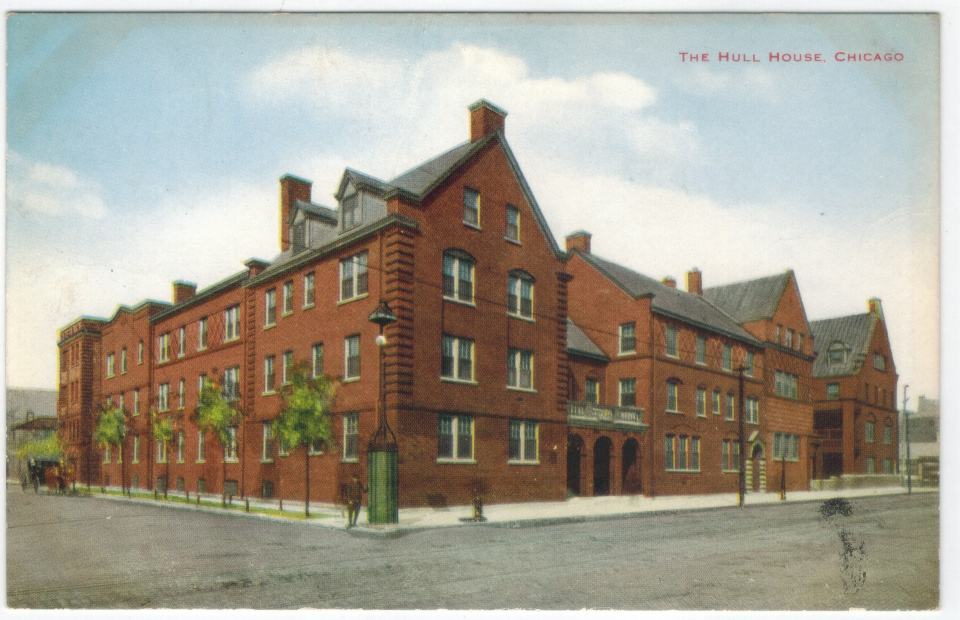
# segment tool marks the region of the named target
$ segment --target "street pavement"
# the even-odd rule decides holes
[[[345,531],[339,514],[309,523],[284,519],[245,518],[236,513],[176,509],[128,500],[24,494],[7,487],[7,605],[17,608],[148,608],[527,609],[930,609],[938,606],[939,493],[876,495],[870,492],[846,492],[851,514],[823,516],[823,503],[841,492],[791,493],[785,503],[772,496],[748,496],[748,507],[736,509],[734,496],[683,498],[588,498],[548,504],[487,506],[485,523],[463,523],[469,507],[437,511],[401,511],[401,525],[384,528],[363,527]]]

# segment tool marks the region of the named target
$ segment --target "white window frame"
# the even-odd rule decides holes
[[[264,298],[264,309],[265,313],[264,328],[276,326],[276,288],[272,288],[265,291]]]
[[[520,212],[519,208],[511,204],[507,204],[505,214],[505,239],[513,242],[520,243]],[[510,235],[512,231],[514,235]]]
[[[733,421],[737,419],[736,404],[736,399],[735,394],[727,392],[726,405],[727,410],[725,420],[729,421]]]
[[[304,275],[304,297],[303,308],[309,308],[315,306],[315,272],[311,272]]]
[[[722,347],[721,366],[722,370],[728,372],[732,372],[732,346],[729,344],[723,344]]]
[[[183,410],[185,407],[185,379],[180,377],[178,384],[178,409]]]
[[[178,334],[178,357],[184,357],[186,350],[186,326],[180,326]]]
[[[784,461],[789,462],[799,462],[799,435],[789,433],[773,432],[772,451],[772,462],[779,462]]]
[[[166,463],[168,458],[168,450],[167,441],[164,439],[156,442],[156,463]]]
[[[706,350],[706,337],[697,334],[696,340],[695,364],[703,366],[707,365]]]
[[[754,377],[755,371],[755,356],[754,352],[750,351],[745,351],[745,368],[744,372],[745,376],[750,377]]]
[[[530,350],[514,349],[508,349],[508,359],[507,388],[528,391],[535,391],[534,382],[534,352]]]
[[[197,351],[204,351],[207,347],[208,325],[206,316],[198,320],[198,342]]]
[[[706,396],[707,392],[706,388],[702,387],[698,387],[697,392],[696,415],[699,417],[706,417]]]
[[[140,411],[140,390],[136,388],[133,392],[133,402],[132,415],[135,416],[139,415]]]
[[[475,384],[475,369],[474,340],[443,334],[442,338],[441,359],[441,380],[445,381],[470,384]],[[445,354],[449,347],[451,355]],[[462,357],[465,351],[468,357]]]
[[[342,430],[343,436],[342,462],[359,462],[359,417],[358,413],[348,413],[343,416],[343,426]]]
[[[511,316],[526,319],[533,319],[534,315],[534,281],[532,277],[525,273],[513,272],[508,277],[508,304],[507,313]],[[525,301],[528,305],[525,312],[524,305]]]
[[[620,378],[618,384],[618,406],[625,407],[636,407],[636,378]],[[629,394],[632,394],[633,404],[624,404],[624,397]],[[626,387],[631,387],[629,391],[625,390]]]
[[[866,474],[876,474],[876,462],[875,457],[868,456],[866,459]]]
[[[595,379],[587,378],[584,385],[584,398],[585,402],[589,402],[595,404],[599,404],[599,381]],[[593,398],[591,401],[591,393]]]
[[[205,462],[205,432],[202,430],[198,430],[198,440],[197,444],[198,446],[197,457],[196,462],[201,463]]]
[[[625,323],[618,326],[618,354],[623,355],[636,353],[636,344],[635,323]],[[625,345],[631,347],[626,349]]]
[[[775,394],[785,398],[798,399],[798,376],[779,370],[775,372]]]
[[[158,385],[157,404],[158,411],[169,411],[169,382]]]
[[[239,322],[240,305],[238,304],[225,309],[224,320],[224,342],[227,342],[239,339],[240,335]]]
[[[667,325],[665,331],[665,347],[664,352],[665,356],[673,358],[679,358],[679,348],[678,344],[679,338],[679,330],[674,326]]]
[[[263,394],[274,394],[276,386],[276,375],[275,356],[271,355],[264,358],[264,387]]]
[[[677,383],[669,380],[666,384],[667,390],[666,412],[671,413],[680,413],[679,408],[679,387]]]
[[[881,372],[886,372],[886,356],[879,353],[874,353],[873,360],[873,364],[875,369]]]
[[[281,368],[281,375],[282,385],[289,385],[292,381],[293,359],[293,350],[288,350],[283,353]]]
[[[285,281],[281,289],[282,293],[281,298],[282,306],[281,311],[283,316],[287,316],[293,312],[293,280]]]
[[[238,448],[237,435],[238,429],[237,425],[232,425],[226,428],[228,441],[227,444],[224,448],[224,460],[228,462],[238,462]]]
[[[759,409],[759,399],[752,397],[746,397],[745,402],[745,422],[748,424],[759,424],[759,418],[760,414]]]
[[[132,448],[133,450],[132,459],[132,463],[136,464],[139,463],[140,438],[137,434],[133,438],[133,444]]]
[[[115,376],[115,358],[114,353],[109,353],[106,358],[106,377],[110,378]]]
[[[884,425],[883,442],[886,445],[892,445],[893,432],[893,426],[888,424]]]
[[[722,395],[720,390],[714,390],[712,397],[712,411],[714,415],[721,415],[722,403]]]
[[[224,372],[223,393],[225,398],[229,401],[234,401],[240,398],[240,379],[239,366],[234,366],[226,369]]]
[[[533,421],[519,420],[509,420],[508,464],[539,464],[539,424]]]
[[[267,463],[274,462],[273,430],[272,429],[271,422],[264,422],[262,425],[262,435],[261,458],[261,462]]]
[[[142,364],[143,363],[144,353],[144,344],[142,340],[138,342],[138,364]]]
[[[127,355],[127,351],[126,347],[121,349],[120,356],[120,374],[126,374],[128,370]]]
[[[734,439],[724,439],[722,442],[721,472],[739,472],[740,446],[739,441]]]
[[[365,250],[339,261],[339,272],[340,276],[339,285],[339,301],[344,302],[368,296],[369,290],[368,261],[368,252]],[[347,291],[347,283],[349,283],[349,291]]]
[[[875,443],[875,435],[876,423],[873,421],[866,421],[864,429],[864,439],[865,443]]]
[[[471,306],[475,306],[475,260],[464,253],[450,250],[443,253],[442,278],[441,286],[443,299]],[[467,275],[469,280],[464,279],[462,275]]]
[[[465,187],[463,197],[463,222],[471,227],[480,228],[480,219],[481,203],[480,192],[469,187]],[[475,201],[468,201],[468,196],[474,197]]]
[[[438,463],[475,463],[475,424],[473,416],[469,416],[449,414],[439,414],[438,419]],[[441,454],[442,437],[447,434],[441,432],[445,426],[446,421],[450,429],[450,456]],[[461,454],[465,452],[463,441],[468,435],[461,430],[465,427],[469,430],[469,455]]]
[[[701,438],[697,436],[678,435],[668,434],[665,438],[665,459],[664,463],[666,472],[697,473],[701,471],[700,458]]]
[[[185,449],[184,434],[181,429],[177,434],[177,463],[183,463],[185,456]]]
[[[323,375],[324,368],[323,349],[323,343],[315,343],[311,349],[311,374],[314,379]]]
[[[359,380],[361,373],[360,340],[360,335],[354,335],[344,338],[344,381]],[[356,364],[355,373],[351,373],[351,360],[356,359]],[[355,344],[355,355],[350,355],[353,349]]]
[[[158,363],[169,361],[169,353],[170,355],[169,343],[170,335],[168,331],[167,333],[161,334],[158,338]]]

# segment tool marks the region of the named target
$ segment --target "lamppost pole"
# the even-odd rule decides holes
[[[907,408],[908,397],[907,396],[907,390],[910,385],[904,385],[903,405],[905,434],[905,455],[907,474],[907,484],[908,494],[912,494],[912,477],[910,459],[909,424],[909,414]]]
[[[368,506],[368,523],[398,523],[398,447],[395,435],[388,425],[386,416],[385,373],[385,344],[384,327],[397,321],[386,300],[382,299],[368,319],[379,326],[379,334],[376,340],[379,351],[379,394],[377,410],[378,426],[367,450],[369,499]]]
[[[740,451],[738,485],[738,506],[742,508],[745,504],[746,484],[746,458],[744,404],[744,375],[745,367],[741,366],[737,369],[739,374],[739,404],[738,427],[738,442]]]

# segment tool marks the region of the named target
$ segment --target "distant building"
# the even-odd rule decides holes
[[[939,443],[940,434],[939,427],[940,413],[939,400],[924,397],[920,395],[916,412],[909,412],[909,430],[910,460],[908,465],[906,455],[906,435],[901,443],[901,462],[904,468],[904,475],[909,465],[913,481],[919,484],[937,484],[939,480]]]
[[[14,428],[18,425],[37,418],[57,418],[57,391],[51,389],[29,388],[8,388],[6,392],[7,412],[6,422],[7,434],[6,448],[7,460],[7,477],[19,475],[16,460],[16,450],[22,441],[29,441],[34,436],[28,435],[24,432],[15,432]]]

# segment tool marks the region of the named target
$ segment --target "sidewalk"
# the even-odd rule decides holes
[[[454,506],[442,509],[424,508],[399,509],[399,524],[374,525],[366,523],[366,509],[361,510],[357,527],[350,529],[351,534],[387,537],[428,529],[457,526],[470,527],[532,527],[552,524],[614,519],[643,514],[678,511],[705,510],[737,506],[737,494],[714,494],[716,495],[646,497],[640,496],[617,496],[574,498],[561,502],[539,502],[489,505],[484,508],[485,522],[464,521],[472,516],[472,506]],[[226,511],[219,507],[99,494],[98,489],[92,489],[94,497],[180,509],[201,511],[240,517],[264,519],[341,530],[345,528],[346,516],[343,506],[310,502],[311,515],[321,515],[308,520],[292,520],[298,515],[303,516],[303,502],[283,501],[283,516],[250,513],[239,510]],[[901,486],[819,491],[793,491],[787,493],[787,503],[816,502],[838,497],[850,498],[900,494],[907,494]],[[781,503],[778,493],[751,493],[746,496],[746,506]],[[278,512],[278,501],[249,499],[250,508]],[[914,488],[913,493],[939,492],[939,488]],[[244,506],[245,500],[233,498],[233,507]],[[219,501],[219,496],[209,495],[203,499]],[[183,494],[170,492],[171,496],[183,498]]]

